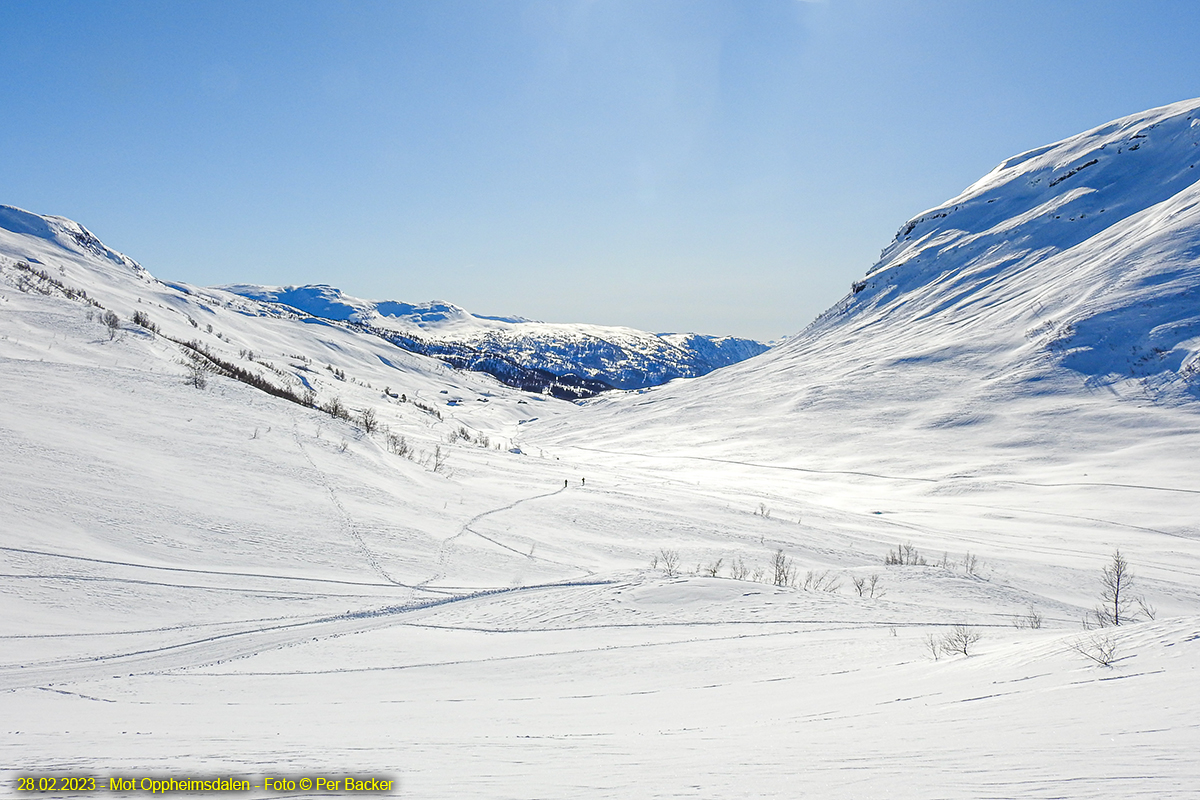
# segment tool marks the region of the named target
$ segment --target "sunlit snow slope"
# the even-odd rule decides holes
[[[958,196],[908,222],[853,291],[803,332],[757,360],[693,382],[665,387],[640,397],[598,400],[582,419],[564,423],[561,441],[578,441],[601,429],[608,444],[637,449],[647,443],[671,450],[820,467],[831,466],[925,476],[1017,477],[1026,466],[1061,466],[1063,478],[1081,479],[1094,458],[1112,462],[1114,473],[1135,484],[1157,469],[1166,485],[1192,485],[1163,450],[1157,459],[1120,454],[1156,445],[1186,454],[1192,447],[1200,376],[1200,112],[1193,100],[1126,118],[1008,160]]]
[[[18,773],[123,776],[386,774],[402,797],[1196,798],[1200,780],[1200,483],[1195,327],[1197,100],[1139,114],[1007,162],[954,200],[908,223],[855,290],[808,329],[765,355],[699,378],[576,404],[534,396],[399,348],[347,325],[216,289],[164,283],[71,221],[0,207],[0,778],[9,794]],[[1088,632],[1081,626],[1099,600],[1101,570],[1118,547],[1134,570],[1135,624]],[[967,655],[930,649],[958,625],[979,636]],[[1087,656],[1112,647],[1108,667]]]

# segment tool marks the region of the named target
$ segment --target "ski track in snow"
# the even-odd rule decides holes
[[[525,497],[503,506],[482,512],[464,523],[458,532],[443,541],[439,548],[437,559],[438,571],[428,579],[418,584],[417,587],[426,587],[444,578],[452,558],[454,541],[469,533],[489,542],[494,545],[524,558],[540,561],[558,566],[565,566],[575,570],[584,575],[591,574],[588,570],[576,565],[572,565],[535,555],[533,552],[523,552],[475,530],[471,527],[483,519],[506,511],[510,511],[521,505],[536,500],[561,494],[568,488],[565,484],[563,487],[551,492]]]
[[[51,684],[86,682],[109,676],[113,670],[135,674],[160,674],[166,671],[224,662],[300,642],[345,635],[395,625],[397,616],[452,603],[474,600],[491,596],[541,590],[548,586],[529,586],[484,591],[404,605],[349,612],[334,616],[257,626],[148,649],[87,658],[65,659],[53,662],[0,666],[0,690],[35,687]],[[605,582],[553,584],[553,588],[600,585]]]
[[[231,577],[305,582],[366,587],[395,587],[395,583],[379,583],[343,580],[305,576],[295,576],[260,573],[226,571],[143,564],[131,562],[94,558],[23,548],[6,547],[0,546],[0,551],[18,553],[93,563],[169,572],[178,572]]]
[[[382,566],[377,557],[366,544],[357,529],[353,517],[348,513],[338,497],[333,485],[323,471],[318,468],[301,441],[298,424],[293,422],[293,436],[296,446],[327,493],[338,514],[342,528],[355,543],[372,569],[390,584],[407,588],[415,588],[392,578]]]

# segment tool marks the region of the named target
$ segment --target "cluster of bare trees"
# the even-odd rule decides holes
[[[869,576],[858,576],[852,577],[852,583],[855,590],[859,597],[874,599],[884,596],[885,592],[880,585],[880,578],[878,574],[872,574]]]
[[[794,560],[778,548],[773,554],[766,569],[760,567],[751,569],[739,555],[730,560],[726,576],[732,579],[766,583],[774,586],[799,588],[803,590],[836,593],[842,586],[840,578],[833,570],[809,570],[802,574],[796,566]],[[672,578],[683,574],[681,558],[677,550],[662,548],[651,559],[650,568],[656,570],[661,569],[665,577]],[[854,580],[855,589],[861,598],[878,598],[884,595],[878,575],[873,575],[868,578]],[[721,577],[721,571],[725,564],[725,559],[719,558],[706,564],[697,564],[690,574],[709,577]]]
[[[884,560],[885,566],[930,566],[930,562],[912,543],[903,543],[887,553]],[[978,577],[981,564],[977,556],[968,551],[961,559],[952,559],[948,552],[944,552],[940,560],[932,565],[953,572],[961,568],[964,574],[971,577]]]
[[[485,448],[490,448],[492,444],[490,437],[481,432],[472,433],[467,427],[460,425],[457,429],[451,431],[447,436],[447,443],[453,444],[459,441]],[[496,448],[499,449],[499,443]]]
[[[1083,617],[1083,625],[1090,633],[1069,644],[1069,649],[1098,666],[1110,667],[1123,658],[1119,654],[1120,641],[1112,630],[1117,627],[1156,618],[1156,611],[1136,589],[1137,582],[1133,571],[1124,555],[1117,548],[1101,571],[1099,603]],[[942,635],[930,634],[924,642],[936,661],[940,655],[961,654],[967,657],[980,637],[978,632],[965,626],[955,626],[950,632]],[[1043,623],[1043,616],[1031,605],[1026,614],[1014,617],[1014,626],[1020,629],[1040,629]]]
[[[1111,633],[1103,630],[1155,617],[1156,611],[1136,589],[1135,576],[1127,560],[1118,548],[1101,571],[1099,602],[1085,617],[1083,626],[1095,632],[1070,644],[1071,650],[1097,665],[1109,667],[1121,659],[1118,653],[1118,639]],[[841,584],[833,572],[808,571],[802,578],[793,560],[778,548],[772,556],[767,568],[750,571],[740,556],[732,559],[728,568],[729,577],[738,580],[750,580],[814,591],[837,592]],[[925,647],[936,661],[945,656],[972,656],[982,635],[977,628],[962,623],[938,633],[927,634]],[[651,569],[661,569],[665,577],[674,578],[683,574],[678,550],[663,548],[651,560]],[[862,598],[880,598],[885,594],[878,574],[851,577],[854,591]],[[889,553],[884,563],[890,565],[929,565],[928,561],[911,545],[902,545]],[[1043,615],[1031,604],[1026,613],[1013,617],[1013,625],[1019,629],[1041,629],[1044,621]],[[718,578],[726,560],[719,558],[703,566],[698,563],[692,574]],[[978,564],[977,558],[969,554],[952,568],[961,567],[967,575],[975,575]],[[948,559],[944,558],[942,563],[933,566],[947,566]]]

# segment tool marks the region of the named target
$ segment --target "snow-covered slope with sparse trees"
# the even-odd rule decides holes
[[[398,797],[503,797],[1190,797],[1200,782],[1194,677],[1200,664],[1200,415],[1197,397],[1196,285],[1200,271],[1199,100],[1144,112],[1007,161],[956,198],[906,224],[862,282],[810,327],[768,353],[703,376],[576,403],[525,392],[393,344],[347,319],[225,290],[164,283],[71,221],[0,208],[0,779],[12,786],[18,775],[130,776],[388,776]],[[381,317],[455,314],[428,306]],[[1111,595],[1116,567],[1123,565],[1121,598]]]

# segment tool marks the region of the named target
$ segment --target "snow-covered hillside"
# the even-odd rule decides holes
[[[761,356],[697,378],[575,404],[525,393],[366,335],[358,327],[221,290],[165,284],[73,223],[5,208],[0,222],[0,776],[10,787],[18,774],[117,776],[389,776],[399,797],[1111,797],[1193,797],[1200,782],[1196,671],[1200,664],[1200,417],[1194,376],[1198,217],[1194,101],[1140,114],[1007,162],[954,200],[907,225],[862,283],[806,331]],[[1133,570],[1125,591],[1136,624],[1087,631],[1117,549]]]
[[[805,331],[756,360],[684,386],[662,387],[645,396],[597,401],[579,421],[565,421],[561,440],[567,441],[593,426],[636,447],[642,440],[678,440],[683,450],[816,465],[836,462],[864,469],[887,467],[905,474],[1003,474],[1013,460],[1078,466],[1081,453],[1120,450],[1130,425],[1177,443],[1190,434],[1197,396],[1200,338],[1200,112],[1191,101],[1132,116],[1008,160],[957,197],[905,224],[863,281]],[[1130,472],[1141,473],[1147,465],[1135,459]],[[984,460],[988,467],[963,470]]]
[[[750,339],[693,334],[654,334],[625,327],[546,323],[520,318],[475,315],[455,305],[438,301],[413,305],[394,301],[369,301],[350,297],[331,286],[268,287],[236,284],[223,289],[260,302],[281,304],[319,318],[352,323],[409,350],[436,357],[457,367],[487,372],[512,385],[523,386],[523,374],[510,378],[513,366],[545,372],[559,378],[578,378],[621,389],[635,389],[661,384],[679,377],[695,377],[766,352],[768,346]],[[594,394],[598,387],[584,385],[581,395]]]

